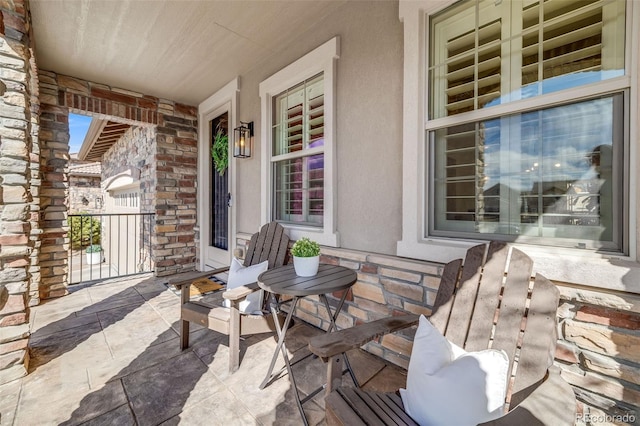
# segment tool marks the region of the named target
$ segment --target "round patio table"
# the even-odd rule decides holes
[[[348,290],[357,280],[357,275],[355,271],[342,266],[321,264],[316,275],[309,277],[301,277],[296,275],[293,265],[288,265],[270,270],[260,274],[257,280],[259,287],[268,292],[272,298],[276,295],[292,296],[291,307],[281,328],[277,319],[278,309],[272,305],[271,311],[275,321],[278,338],[278,344],[275,351],[268,371],[260,387],[261,390],[273,379],[272,374],[279,352],[282,353],[292,386],[295,390],[296,401],[304,423],[309,425],[301,405],[321,391],[322,387],[310,394],[302,401],[299,396],[285,344],[285,336],[300,298],[312,295],[318,295],[326,309],[330,320],[330,324],[327,333],[331,332],[336,326],[335,322],[344,303]],[[332,312],[326,295],[339,291],[343,291],[336,309]],[[347,360],[346,363],[347,367],[355,382],[355,378]]]

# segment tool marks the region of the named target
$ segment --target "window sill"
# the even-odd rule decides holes
[[[330,231],[320,228],[303,227],[282,223],[281,224],[285,229],[291,240],[297,240],[303,237],[307,237],[323,246],[334,247],[339,247],[340,242],[339,233]]]
[[[333,247],[338,248],[340,242],[339,233],[335,232],[336,233],[325,232],[321,229],[315,229],[306,227],[302,227],[280,223],[285,229],[287,234],[292,241],[298,240],[300,238],[307,237],[317,242],[322,246]],[[248,241],[251,239],[252,234],[238,232],[236,238],[240,240],[242,239]]]
[[[611,255],[606,255],[575,249],[522,245],[516,244],[512,245],[523,251],[534,260],[534,273],[540,273],[553,281],[609,290],[640,294],[640,263],[634,261],[627,257]],[[402,241],[398,242],[397,251],[398,256],[424,260],[441,263],[446,263],[457,258],[463,258],[467,249],[483,241],[470,241],[438,239],[428,239],[421,242],[410,242]]]

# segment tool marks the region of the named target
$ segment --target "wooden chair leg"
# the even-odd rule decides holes
[[[180,346],[181,350],[185,350],[189,345],[189,322],[185,320],[181,320],[180,342]]]
[[[240,314],[238,308],[238,301],[232,301],[230,310],[229,349],[229,372],[232,373],[236,371],[239,367],[239,360],[240,350],[239,346],[240,342]]]
[[[341,385],[342,381],[342,373],[344,368],[344,364],[343,360],[344,354],[338,354],[340,355],[333,356],[328,359],[327,368],[327,379],[325,396],[329,396],[330,393]]]

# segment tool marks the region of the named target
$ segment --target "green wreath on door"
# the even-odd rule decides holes
[[[214,162],[214,166],[216,171],[222,176],[227,169],[229,160],[228,155],[228,137],[222,129],[218,129],[215,135],[213,143],[211,147],[211,155]]]

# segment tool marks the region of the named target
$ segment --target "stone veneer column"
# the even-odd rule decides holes
[[[43,299],[53,297],[61,296],[67,293],[68,278],[67,274],[69,242],[67,219],[68,175],[69,151],[68,109],[43,104],[40,116],[40,124],[41,128],[39,136],[40,148],[40,164],[42,172],[42,181],[40,193],[40,227],[42,228],[41,245],[38,249],[39,269],[40,278],[39,297]]]
[[[194,269],[196,264],[196,250],[194,238],[194,227],[196,223],[197,138],[197,108],[176,104],[170,114],[163,114],[157,130],[156,181],[155,191],[149,193],[154,199],[157,226],[155,235],[152,239],[152,248],[156,253],[156,275],[160,276],[173,274],[181,271]]]
[[[38,220],[37,190],[39,171],[37,137],[38,128],[37,121],[38,106],[37,95],[37,79],[31,46],[27,5],[22,0],[1,0],[0,5],[0,91],[2,97],[0,104],[0,284],[8,290],[8,297],[0,308],[0,384],[16,379],[26,374],[28,366],[29,311],[27,297],[33,274],[38,269],[37,258],[33,257],[34,250],[39,244],[37,224]]]

